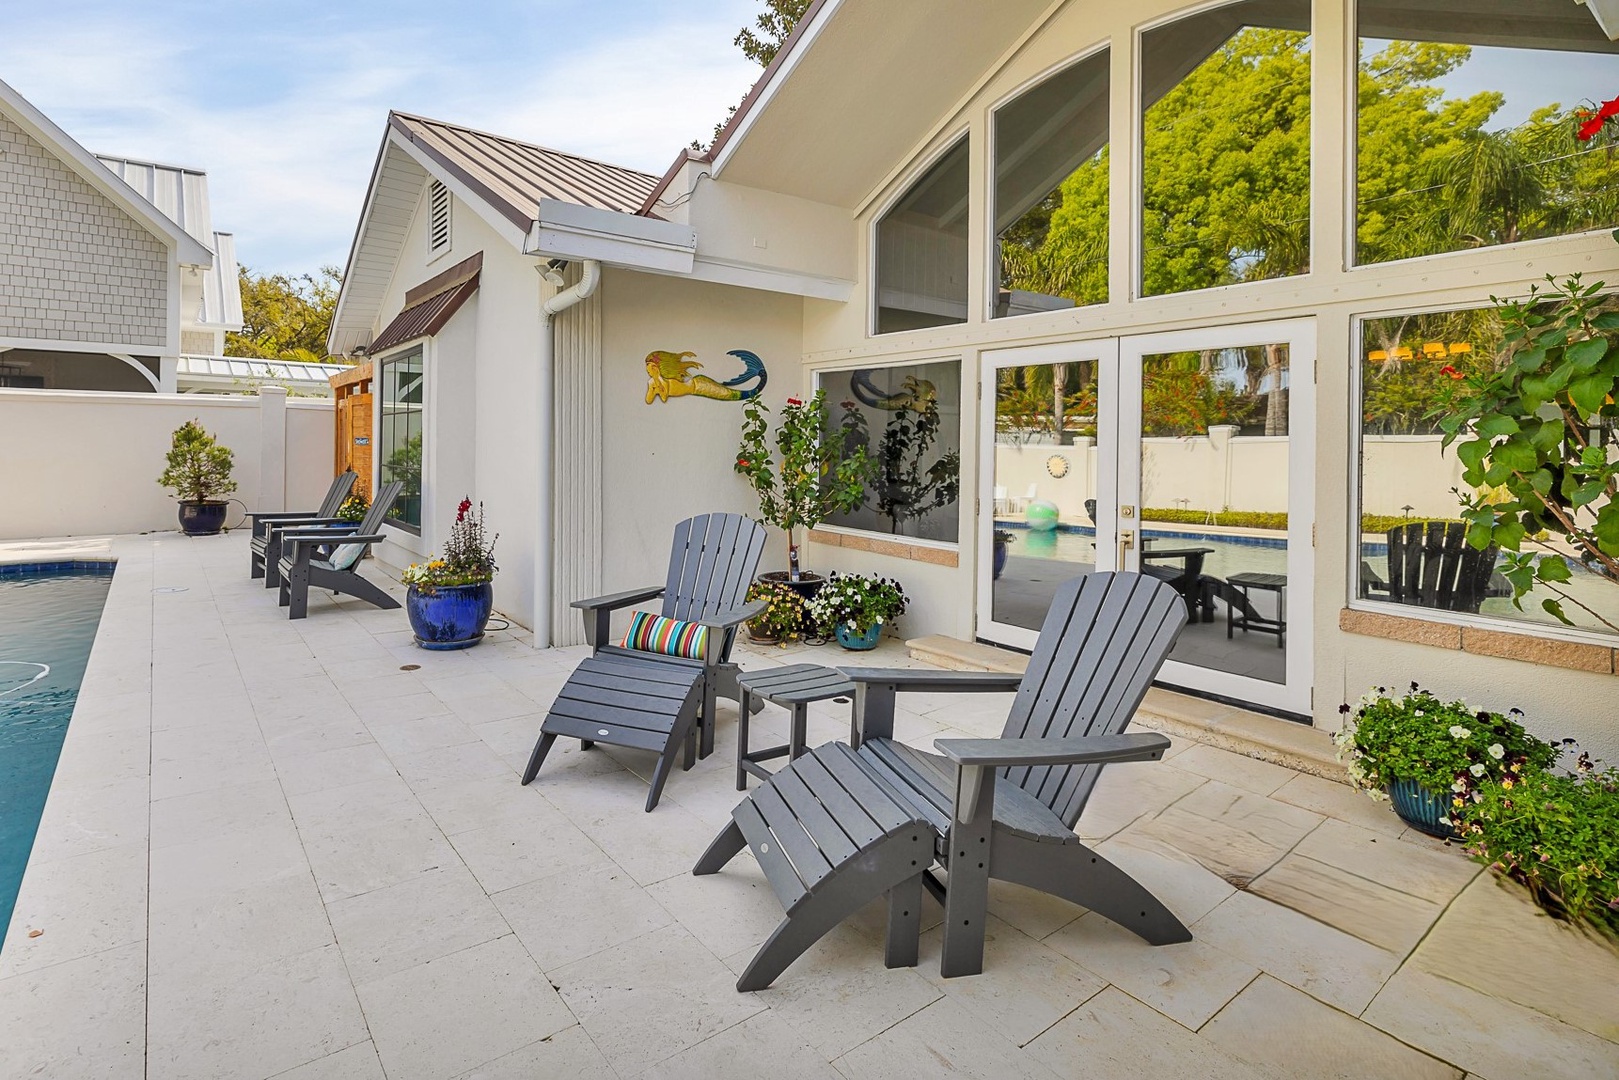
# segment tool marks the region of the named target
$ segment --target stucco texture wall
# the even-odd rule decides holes
[[[0,338],[123,343],[161,348],[168,344],[168,251],[165,245],[4,115],[0,115]]]
[[[758,502],[750,487],[733,470],[743,417],[743,403],[687,396],[647,404],[646,356],[652,351],[693,352],[705,375],[722,382],[741,373],[742,364],[726,352],[741,348],[759,355],[770,375],[763,397],[774,413],[807,385],[800,363],[801,301],[795,297],[610,270],[603,280],[602,412],[603,416],[603,586],[609,591],[664,581],[673,524],[696,513],[726,511],[758,516]],[[760,570],[786,569],[785,537],[773,528]]]

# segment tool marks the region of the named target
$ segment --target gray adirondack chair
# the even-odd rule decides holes
[[[334,478],[320,506],[312,511],[255,512],[248,515],[253,529],[250,541],[250,572],[252,579],[265,578],[268,572],[273,572],[280,556],[278,531],[287,528],[303,528],[342,522],[334,516],[348,496],[358,476],[353,470],[347,470]],[[267,582],[267,587],[274,585],[272,580]]]
[[[915,965],[922,888],[945,906],[941,975],[949,978],[981,972],[990,877],[1047,892],[1096,911],[1156,945],[1191,940],[1188,929],[1142,885],[1080,841],[1073,831],[1104,763],[1160,759],[1171,743],[1162,734],[1123,732],[1187,620],[1186,606],[1173,586],[1143,575],[1102,571],[1059,586],[1025,674],[845,668],[857,687],[854,745],[826,744],[784,768],[742,804],[693,869],[698,876],[716,872],[747,844],[787,912],[738,981],[738,991],[762,989],[826,932],[871,900],[887,894],[889,907],[887,965]],[[933,755],[892,739],[897,694],[1017,692],[1000,739],[936,739]],[[949,872],[946,887],[929,870],[935,861]]]
[[[1458,521],[1409,522],[1386,531],[1389,577],[1386,582],[1363,560],[1361,574],[1362,597],[1383,597],[1394,603],[1477,614],[1486,598],[1511,595],[1511,586],[1494,571],[1499,549],[1495,543],[1478,550],[1466,541],[1467,525]]]
[[[277,564],[280,606],[289,608],[289,620],[307,617],[308,597],[311,589],[323,589],[361,599],[379,608],[392,609],[401,607],[397,600],[360,574],[357,569],[367,550],[386,538],[379,530],[403,487],[402,482],[392,481],[380,490],[361,522],[325,526],[313,529],[279,531],[281,553]]]
[[[666,584],[572,602],[582,613],[593,655],[575,670],[553,704],[520,782],[525,785],[533,781],[557,736],[577,737],[586,750],[598,742],[650,750],[661,754],[646,805],[648,813],[656,806],[678,749],[687,744],[685,768],[691,768],[698,740],[702,757],[712,752],[717,697],[739,698],[738,667],[729,659],[738,627],[764,609],[764,601],[744,602],[765,544],[765,527],[742,515],[719,513],[696,516],[676,525]],[[708,626],[707,656],[691,659],[630,650],[610,641],[611,612],[661,598],[663,616]]]

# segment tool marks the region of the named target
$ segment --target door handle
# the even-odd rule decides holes
[[[1127,554],[1135,545],[1135,535],[1133,530],[1121,530],[1118,539],[1118,568],[1122,570],[1126,567]]]

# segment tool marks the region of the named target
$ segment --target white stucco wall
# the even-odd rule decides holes
[[[284,419],[285,494],[265,491],[261,483],[261,400],[255,396],[0,390],[0,521],[0,539],[131,533],[177,529],[177,507],[169,492],[157,484],[174,429],[194,418],[234,454],[235,500],[227,521],[234,524],[247,509],[316,507],[333,476],[333,413],[330,401],[288,401]]]
[[[4,115],[0,115],[0,339],[106,342],[163,348],[170,342],[168,297],[171,256],[167,246]]]

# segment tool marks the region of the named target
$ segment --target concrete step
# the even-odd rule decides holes
[[[1148,693],[1135,721],[1141,726],[1207,744],[1337,782],[1348,782],[1344,766],[1338,761],[1329,732],[1221,703],[1154,687]],[[984,670],[1021,673],[1027,668],[1028,656],[1014,651],[937,634],[906,641],[911,658],[951,670]]]

